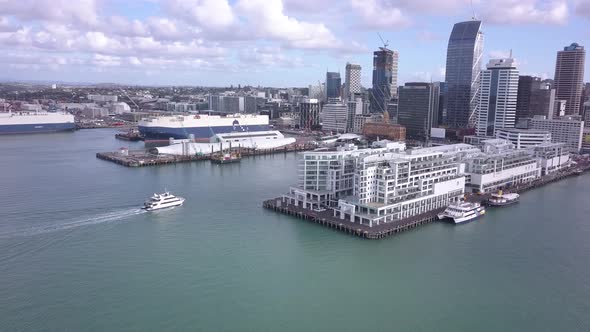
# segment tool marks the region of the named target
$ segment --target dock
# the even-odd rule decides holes
[[[263,201],[263,207],[267,209],[291,216],[351,235],[365,239],[381,239],[395,235],[433,222],[438,221],[437,214],[443,211],[444,208],[435,209],[428,212],[405,219],[371,227],[335,217],[333,214],[333,209],[328,208],[324,211],[320,212],[303,208],[283,201],[282,197]],[[513,192],[522,193],[571,176],[576,176],[582,173],[590,170],[590,163],[562,171],[550,174],[532,182],[515,186],[510,188],[506,188],[506,192]],[[486,199],[490,197],[490,194],[466,194],[466,201],[483,203]]]
[[[190,162],[205,161],[211,160],[211,155],[207,154],[185,155],[177,155],[155,154],[149,152],[149,150],[141,150],[131,151],[126,149],[122,149],[114,152],[100,152],[96,154],[96,158],[114,163],[120,165],[128,167],[138,167],[166,165]],[[241,157],[248,157],[273,154],[295,152],[311,150],[318,147],[310,144],[295,144],[293,145],[272,149],[258,149],[236,148]]]
[[[346,220],[333,216],[333,210],[326,207],[326,211],[318,212],[283,202],[281,197],[273,199],[267,200],[263,202],[263,207],[278,212],[305,220],[341,232],[366,239],[382,239],[438,220],[437,215],[445,209],[443,208],[436,209],[413,217],[371,227]]]

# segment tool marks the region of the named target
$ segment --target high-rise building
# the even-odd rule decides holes
[[[348,124],[348,109],[347,105],[340,103],[326,103],[322,108],[321,118],[322,120],[322,130],[326,131],[330,131],[338,133],[342,133],[346,132]]]
[[[479,97],[479,101],[477,110],[476,136],[496,136],[496,129],[503,128],[514,128],[516,121],[516,108],[519,73],[513,58],[507,59],[491,59],[487,65],[487,69],[482,71],[481,75]]]
[[[439,98],[440,92],[440,85],[437,83],[407,83],[403,86],[399,87],[399,99],[397,123],[405,127],[407,137],[417,139],[424,139],[429,137],[430,129],[438,125]]]
[[[519,76],[518,87],[516,113],[516,120],[528,118],[531,118],[536,115],[550,116],[552,115],[555,103],[555,89],[552,89],[549,83],[542,81],[540,77],[526,76]]]
[[[397,98],[397,87],[398,65],[399,55],[397,51],[394,51],[384,47],[380,47],[379,50],[374,52],[373,64],[372,91],[372,101],[371,106],[373,112],[382,113],[388,109],[387,105],[391,99]]]
[[[584,47],[576,43],[573,43],[569,46],[564,47],[564,50],[557,53],[557,57],[555,71],[555,80],[556,98],[560,100],[566,100],[565,111],[565,115],[575,115],[579,114],[582,91],[583,87],[585,52]]]
[[[361,65],[355,64],[347,63],[345,69],[345,98],[348,100],[355,100],[355,94],[361,94]]]
[[[333,98],[340,98],[341,96],[341,80],[340,73],[336,72],[327,72],[326,75],[326,96],[328,99]]]
[[[313,129],[317,128],[320,124],[320,102],[316,99],[309,99],[298,104],[300,124],[300,128],[309,129]]]
[[[446,125],[454,128],[467,127],[472,127],[475,122],[475,112],[478,100],[478,92],[480,85],[479,81],[482,61],[484,36],[481,30],[481,21],[472,21],[462,22],[455,24],[451,33],[448,44],[446,64],[446,74],[447,94],[445,99],[446,105],[446,117],[445,121]]]

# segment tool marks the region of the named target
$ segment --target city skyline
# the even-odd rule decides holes
[[[71,4],[64,0],[24,0],[0,3],[0,61],[5,67],[0,80],[30,80],[98,83],[103,82],[134,84],[227,86],[231,85],[306,86],[324,78],[326,70],[343,73],[347,61],[364,67],[361,80],[364,87],[371,87],[372,53],[383,45],[377,33],[381,34],[391,49],[399,52],[399,84],[418,81],[443,81],[448,39],[454,23],[469,20],[474,12],[482,24],[485,40],[483,63],[492,58],[506,57],[512,49],[522,75],[530,75],[553,79],[556,53],[566,45],[576,42],[582,45],[590,38],[590,5],[583,0],[527,1],[497,0],[492,7],[481,1],[474,1],[473,12],[468,0],[398,2],[374,1],[331,1],[320,8],[314,2],[305,0],[288,0],[268,2],[257,0],[140,1],[129,3],[117,0],[86,0]],[[590,66],[585,66],[585,81],[590,77]]]

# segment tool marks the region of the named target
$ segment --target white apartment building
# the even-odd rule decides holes
[[[464,144],[457,148],[431,148],[405,151],[405,143],[381,141],[372,149],[357,149],[353,146],[333,151],[315,151],[302,153],[299,163],[298,186],[290,188],[290,193],[283,195],[283,201],[307,208],[314,208],[320,206],[330,206],[334,208],[334,215],[345,220],[370,226],[403,219],[446,206],[452,202],[460,199],[464,193],[465,179],[463,175],[463,164],[458,162],[458,152],[474,148]]]
[[[321,206],[336,206],[339,198],[353,194],[355,170],[357,159],[363,156],[395,152],[401,152],[405,150],[405,143],[382,141],[374,143],[373,148],[359,149],[351,144],[329,151],[311,151],[300,153],[298,161],[298,182],[296,187],[291,187],[288,194],[283,195],[284,199],[294,204],[309,208]]]
[[[425,150],[408,153],[387,153],[368,156],[359,158],[356,168],[355,177],[354,195],[340,199],[334,214],[342,219],[366,225],[370,227],[400,220],[421,214],[439,208],[445,207],[463,197],[465,186],[465,178],[463,174],[463,164],[459,163],[454,153],[434,152]]]
[[[524,149],[533,147],[538,145],[547,143],[551,143],[551,132],[543,130],[526,129],[508,128],[503,129],[496,129],[496,138],[510,141],[514,145],[516,149]]]
[[[539,161],[542,171],[542,175],[546,175],[562,169],[569,166],[571,162],[570,158],[570,154],[568,150],[563,143],[545,143],[536,146],[532,148],[534,153],[534,157]]]
[[[477,107],[476,132],[476,136],[488,136],[495,137],[497,129],[504,128],[514,128],[516,120],[516,109],[519,72],[516,67],[515,59],[510,58],[506,59],[493,59],[488,62],[486,70],[482,70],[480,84],[479,99]]]
[[[505,140],[497,139],[483,141],[482,153],[470,156],[464,159],[465,167],[465,174],[467,179],[466,190],[472,192],[491,193],[507,187],[522,183],[530,182],[540,177],[542,171],[538,160],[535,158],[530,150],[516,150],[513,144]]]
[[[348,109],[347,105],[340,103],[328,103],[323,106],[321,115],[322,121],[322,130],[327,131],[331,131],[337,133],[345,133],[349,122],[348,119]]]
[[[535,117],[526,121],[529,129],[543,130],[551,132],[552,142],[555,143],[564,143],[569,148],[571,152],[579,153],[581,149],[584,125],[584,121],[577,120],[571,117],[563,117],[555,119],[548,119],[543,116],[535,116]]]

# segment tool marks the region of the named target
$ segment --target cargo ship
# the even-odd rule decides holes
[[[20,134],[43,133],[66,131],[74,130],[76,128],[73,114],[57,112],[56,113],[48,112],[6,112],[4,113],[0,113],[0,135],[5,134]]]
[[[191,114],[189,115],[157,116],[141,119],[138,124],[138,130],[144,136],[146,141],[156,141],[167,140],[171,138],[178,139],[184,139],[193,138],[197,141],[207,141],[216,134],[236,132],[250,132],[265,131],[269,130],[269,119],[267,115],[236,114],[224,116],[200,114]]]

